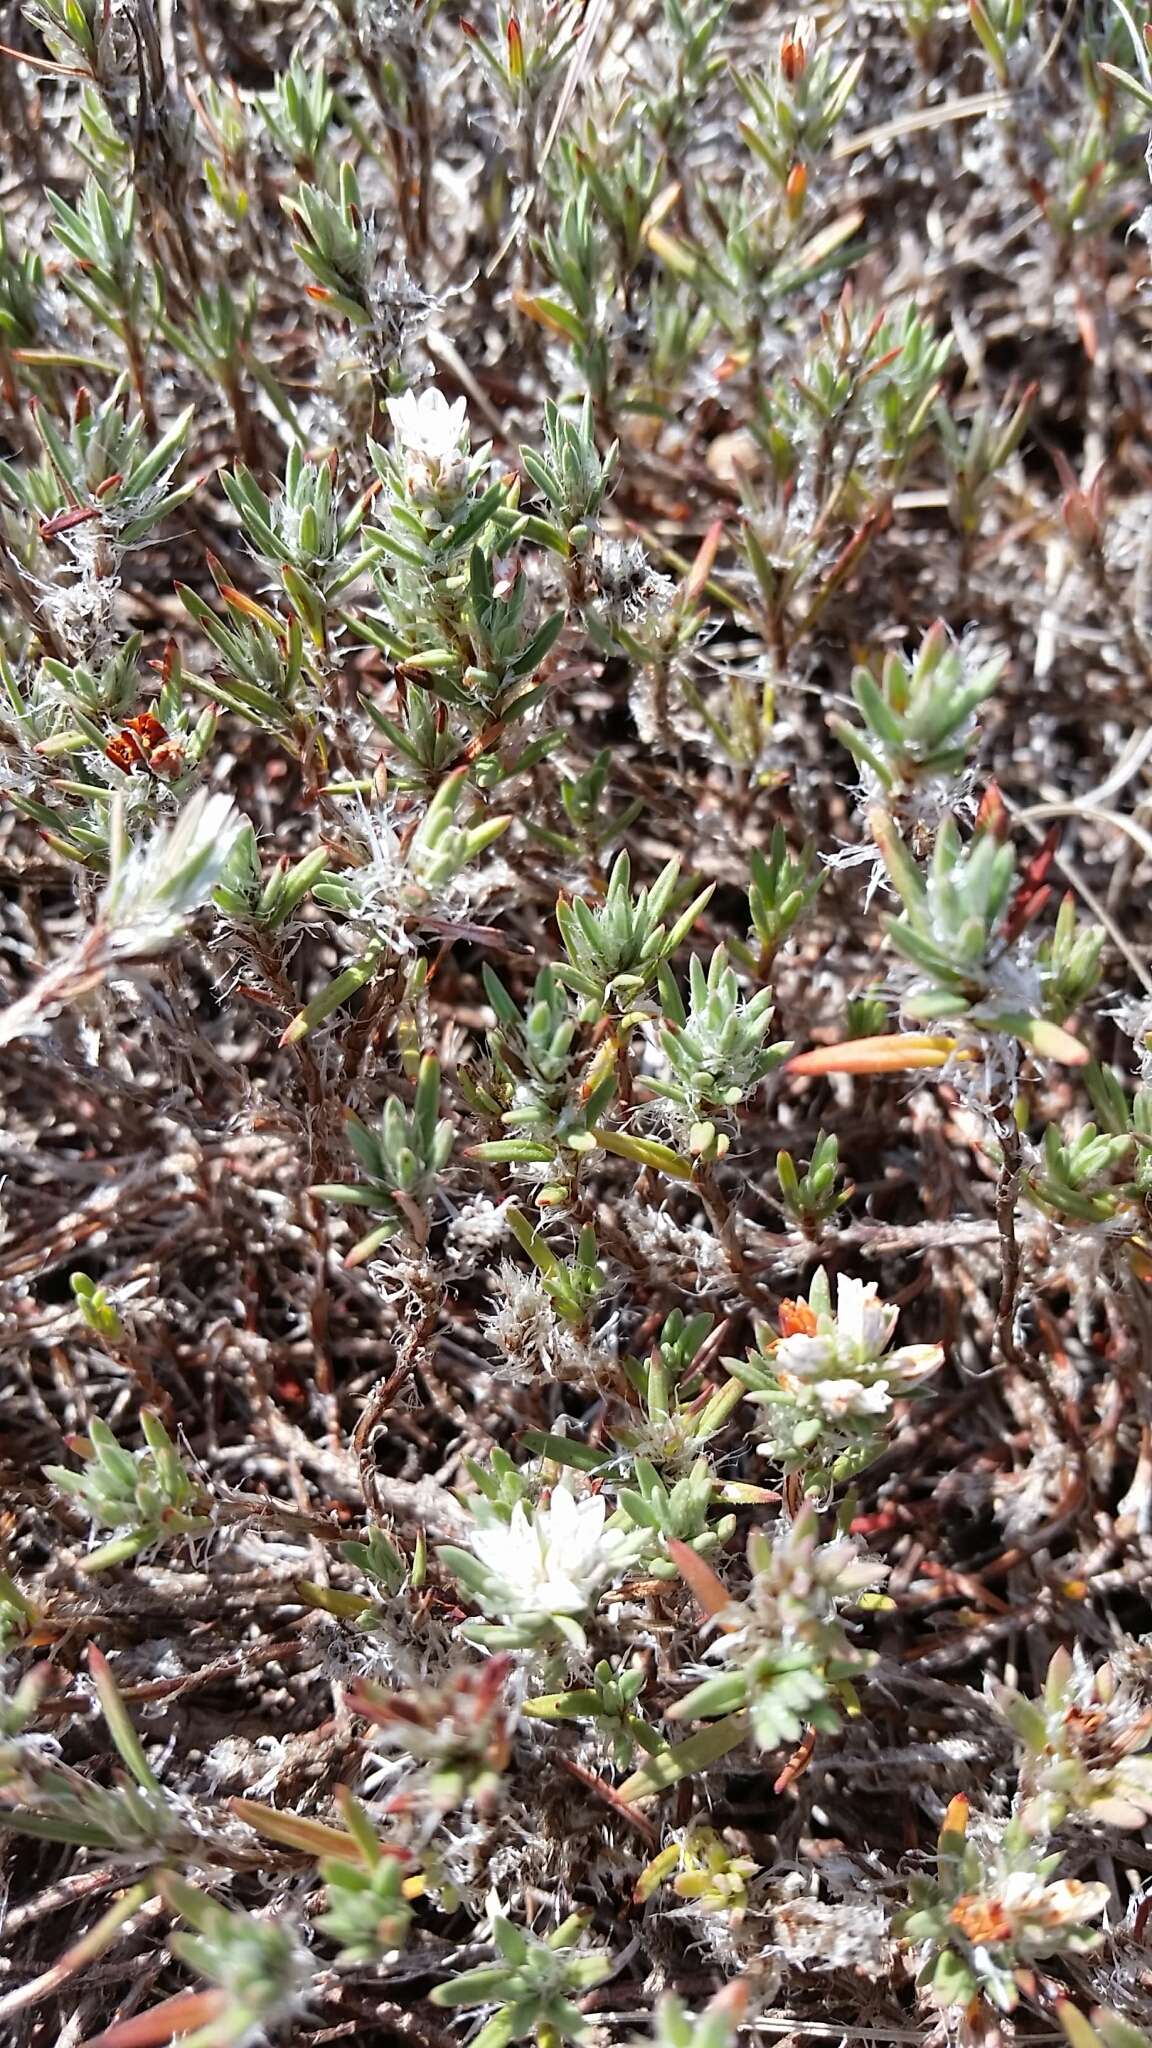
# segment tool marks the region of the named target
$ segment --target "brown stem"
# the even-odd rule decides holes
[[[126,318],[123,324],[123,335],[130,373],[146,428],[151,435],[157,431],[157,420],[147,378],[144,354],[138,333],[132,321]]]
[[[774,1311],[776,1304],[770,1293],[759,1284],[750,1268],[736,1230],[733,1213],[709,1165],[699,1162],[694,1171],[693,1182],[740,1292],[748,1302],[762,1313]]]
[[[1020,1131],[1010,1106],[997,1115],[996,1126],[1002,1160],[996,1195],[996,1220],[1001,1252],[1001,1286],[995,1325],[996,1342],[1003,1361],[1020,1372],[1036,1390],[1046,1410],[1057,1440],[1066,1445],[1074,1468],[1068,1502],[1063,1500],[1053,1523],[1046,1529],[1049,1536],[1064,1526],[1077,1506],[1090,1497],[1090,1478],[1078,1421],[1052,1384],[1043,1365],[1018,1343],[1015,1325],[1018,1306],[1021,1258],[1016,1226],[1016,1208],[1024,1156]]]
[[[996,1120],[1002,1160],[996,1195],[996,1217],[1001,1253],[1001,1286],[996,1318],[996,1341],[1005,1363],[1019,1365],[1021,1356],[1015,1333],[1020,1266],[1020,1251],[1015,1225],[1015,1215],[1022,1164],[1022,1146],[1019,1128],[1010,1109]]]
[[[129,1339],[119,1343],[109,1343],[106,1347],[109,1357],[129,1371],[146,1403],[157,1411],[166,1427],[172,1427],[176,1420],[171,1396],[156,1378],[149,1363]]]
[[[400,1355],[391,1371],[380,1378],[370,1390],[352,1436],[352,1448],[358,1460],[362,1493],[367,1511],[375,1516],[387,1511],[387,1500],[381,1498],[372,1453],[372,1444],[376,1429],[392,1406],[396,1396],[413,1372],[426,1348],[426,1341],[435,1327],[441,1304],[441,1292],[437,1288],[426,1302],[425,1312],[419,1324],[403,1339]]]

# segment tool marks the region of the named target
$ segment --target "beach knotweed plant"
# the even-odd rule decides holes
[[[468,638],[472,658],[460,678],[465,706],[475,705],[493,723],[524,717],[547,694],[547,681],[535,683],[565,623],[565,611],[557,609],[544,617],[533,632],[528,630],[524,615],[531,588],[525,577],[505,570],[477,546],[469,558],[468,597]]]
[[[188,407],[162,436],[150,428],[142,412],[131,410],[123,377],[98,404],[86,392],[77,396],[70,415],[63,423],[42,406],[35,413],[36,432],[44,450],[36,468],[0,463],[0,499],[4,526],[15,543],[33,549],[33,559],[50,560],[50,544],[63,544],[75,575],[90,587],[100,578],[112,579],[119,567],[122,553],[137,546],[171,512],[192,496],[195,481],[172,482],[187,450],[193,412]],[[79,599],[71,631],[64,596],[47,605],[50,620],[55,608],[68,639],[83,635]]]
[[[24,1642],[32,1633],[38,1622],[38,1612],[35,1605],[20,1588],[9,1573],[0,1570],[0,1656],[4,1656],[14,1645]]]
[[[848,286],[834,310],[822,316],[819,338],[793,377],[781,377],[761,396],[755,427],[779,484],[794,487],[801,479],[815,494],[823,516],[848,521],[862,513],[875,493],[892,488],[912,458],[928,424],[953,347],[949,334],[938,336],[912,305],[906,303],[886,313],[858,300]],[[780,520],[750,519],[746,532],[751,568],[769,609],[785,628],[788,599],[810,580],[819,563],[809,538],[789,535],[790,517]]]
[[[665,1077],[650,1077],[649,1086],[676,1105],[695,1123],[715,1112],[735,1109],[792,1051],[790,1042],[765,1043],[772,1022],[773,996],[767,988],[745,1000],[724,948],[719,946],[705,969],[698,955],[692,955],[687,1006],[666,963],[657,972],[663,1018],[658,1039],[667,1064]]]
[[[290,2017],[300,2007],[309,1979],[308,1959],[293,1927],[285,1919],[261,1917],[242,1908],[226,1906],[168,1870],[159,1878],[161,1897],[187,1926],[170,1938],[174,1955],[210,1987],[205,1991],[177,1994],[148,2015],[158,2029],[150,2038],[160,2038],[160,2024],[190,2048],[239,2048]],[[111,2048],[115,2048],[118,2032],[114,2027],[107,2036]]]
[[[20,680],[11,664],[5,664],[4,683],[7,700],[3,712],[13,763],[24,753],[23,771],[30,771],[31,757],[38,753],[47,765],[56,755],[79,753],[86,745],[103,749],[104,733],[99,720],[113,721],[131,711],[141,690],[140,659],[143,637],[135,634],[120,647],[91,663],[59,660],[47,655]]]
[[[363,803],[348,816],[346,867],[328,869],[311,885],[314,899],[346,923],[356,958],[302,1008],[291,1024],[285,1041],[291,1044],[314,1029],[369,983],[393,953],[411,951],[413,930],[445,903],[450,887],[510,825],[510,815],[479,815],[479,822],[460,823],[457,814],[465,795],[466,770],[446,776],[411,831],[400,832],[390,806],[369,810]]]
[[[191,1475],[157,1414],[143,1407],[139,1418],[146,1445],[133,1453],[123,1448],[109,1427],[94,1416],[87,1436],[69,1439],[69,1448],[84,1461],[81,1471],[53,1464],[44,1469],[51,1482],[85,1509],[96,1527],[118,1532],[83,1558],[82,1569],[89,1574],[104,1572],[148,1551],[210,1529],[212,1500],[204,1486]]]
[[[302,756],[317,745],[317,708],[315,688],[305,669],[304,629],[295,617],[284,619],[229,583],[222,574],[213,578],[224,617],[198,592],[180,585],[177,592],[187,613],[197,625],[216,658],[209,672],[191,677],[190,684],[258,730],[274,735],[289,751]]]
[[[349,1707],[372,1725],[374,1750],[409,1758],[418,1768],[402,1775],[389,1803],[392,1810],[444,1813],[472,1801],[480,1811],[492,1808],[499,1796],[501,1777],[508,1763],[515,1714],[507,1695],[513,1660],[508,1654],[492,1654],[481,1664],[450,1670],[440,1683],[430,1682],[416,1689],[389,1689],[368,1678],[347,1689]]]
[[[287,69],[278,76],[274,90],[260,97],[258,105],[265,126],[281,152],[303,179],[314,177],[316,161],[333,119],[336,95],[323,68],[308,66],[302,52],[294,52]]]
[[[1094,2008],[1089,2019],[1069,2001],[1062,1998],[1057,2005],[1057,2014],[1071,2048],[1147,2048],[1152,2035],[1121,2014],[1103,2007]]]
[[[634,1709],[648,1677],[641,1659],[617,1669],[608,1659],[599,1659],[593,1668],[591,1684],[557,1694],[541,1695],[524,1702],[524,1714],[531,1720],[589,1722],[601,1739],[608,1743],[615,1767],[626,1770],[638,1749],[646,1755],[659,1754],[665,1747],[663,1740]]]
[[[712,896],[712,886],[700,892],[669,926],[665,921],[677,898],[681,867],[677,860],[667,862],[654,883],[633,894],[630,856],[622,851],[613,864],[602,903],[594,906],[581,897],[557,902],[556,916],[567,959],[556,969],[561,979],[584,999],[588,1020],[614,1010],[627,1013],[655,981],[660,965],[672,956]]]
[[[895,1403],[916,1395],[944,1361],[940,1344],[913,1344],[891,1348],[900,1310],[879,1298],[877,1286],[843,1274],[837,1277],[835,1310],[828,1273],[821,1268],[812,1281],[807,1300],[785,1301],[779,1312],[778,1336],[761,1332],[761,1348],[743,1361],[725,1361],[767,1420],[768,1432],[758,1451],[786,1474],[796,1474],[812,1492],[858,1476],[886,1446],[895,1421]]]
[[[640,1416],[630,1412],[626,1420],[612,1424],[612,1435],[621,1446],[648,1459],[657,1470],[678,1474],[691,1467],[715,1436],[722,1430],[739,1400],[730,1383],[717,1383],[709,1376],[704,1353],[714,1330],[714,1318],[706,1312],[686,1317],[680,1309],[673,1309],[646,1358],[625,1357],[621,1363],[640,1405]]]
[[[634,1459],[629,1485],[620,1487],[616,1495],[618,1515],[626,1518],[624,1525],[649,1532],[649,1543],[642,1555],[646,1569],[655,1577],[674,1578],[677,1568],[668,1552],[669,1540],[681,1543],[703,1557],[714,1554],[734,1534],[737,1516],[729,1512],[712,1519],[713,1505],[724,1493],[708,1454],[701,1454],[686,1473],[669,1484],[645,1457]]]
[[[1134,1220],[1134,1205],[1142,1190],[1124,1175],[1117,1179],[1117,1170],[1133,1162],[1134,1143],[1131,1133],[1102,1132],[1091,1121],[1069,1139],[1057,1125],[1046,1126],[1036,1167],[1026,1178],[1026,1193],[1041,1209],[1066,1226],[1112,1224],[1117,1218]],[[1142,1120],[1147,1120],[1147,1110],[1141,1109]]]
[[[841,1612],[884,1581],[886,1568],[863,1555],[851,1538],[821,1543],[816,1511],[805,1506],[794,1521],[782,1521],[772,1532],[754,1528],[748,1543],[749,1586],[742,1597],[733,1597],[713,1571],[684,1547],[675,1553],[680,1570],[707,1611],[715,1636],[705,1655],[724,1668],[702,1680],[670,1710],[672,1719],[712,1719],[745,1713],[757,1747],[768,1752],[799,1741],[806,1725],[834,1732],[844,1712],[860,1711],[854,1682],[866,1674],[874,1659],[848,1635]]]
[[[534,251],[551,289],[547,294],[525,299],[524,310],[549,331],[562,333],[570,345],[572,362],[581,385],[603,418],[608,413],[610,348],[609,341],[614,326],[609,238],[595,211],[592,192],[586,180],[574,189],[557,193],[557,203]]]
[[[439,1062],[430,1054],[420,1061],[411,1109],[396,1095],[389,1096],[377,1129],[372,1130],[350,1113],[346,1125],[347,1137],[364,1177],[355,1183],[318,1184],[312,1191],[318,1198],[384,1215],[384,1220],[357,1241],[348,1258],[357,1265],[405,1230],[419,1247],[426,1242],[430,1225],[429,1206],[455,1143],[456,1127],[450,1119],[440,1117],[441,1081]]]
[[[889,1012],[889,1001],[881,988],[872,988],[848,999],[845,1009],[845,1025],[847,1038],[868,1039],[882,1034]]]
[[[110,964],[148,958],[177,944],[195,912],[208,902],[221,878],[242,822],[228,797],[198,789],[170,824],[163,821],[142,844],[131,844],[125,834],[122,808],[114,801],[110,808],[108,835],[108,882],[99,906],[98,917],[84,951],[102,951]]]
[[[9,728],[26,765],[15,769],[22,786],[12,791],[13,806],[42,829],[46,842],[64,858],[103,873],[111,864],[115,841],[138,846],[149,829],[169,815],[173,805],[197,790],[202,768],[214,740],[218,721],[215,706],[199,712],[183,702],[178,662],[164,662],[164,681],[146,709],[129,711],[143,693],[134,649],[93,667],[44,657],[37,669],[20,682],[10,668],[2,673],[13,717]]]
[[[608,494],[617,455],[615,442],[602,454],[597,446],[591,398],[586,397],[578,415],[564,410],[549,399],[543,410],[543,452],[522,445],[518,451],[522,466],[547,508],[545,517],[524,514],[520,523],[522,530],[563,557],[586,549],[598,515]]]
[[[749,114],[740,124],[742,138],[779,184],[783,186],[794,167],[816,157],[833,134],[852,95],[862,67],[859,57],[840,64],[834,42],[818,43],[814,22],[805,17],[780,41],[764,77],[742,74],[738,80],[749,105]]]
[[[1036,1835],[1050,1834],[1072,1821],[1088,1826],[1134,1828],[1145,1826],[1152,1807],[1152,1758],[1143,1753],[1152,1745],[1152,1707],[1138,1682],[1107,1661],[1094,1670],[1080,1646],[1054,1651],[1038,1698],[1030,1699],[1018,1689],[987,1678],[986,1690],[1018,1742],[1020,1759],[1016,1806],[1024,1825]]]
[[[850,683],[860,725],[835,717],[831,727],[852,754],[864,778],[867,796],[896,808],[915,802],[914,816],[924,817],[924,801],[935,789],[948,808],[972,748],[976,714],[996,688],[1004,665],[1002,656],[974,663],[953,640],[943,621],[935,623],[912,658],[893,651],[885,657],[878,676],[865,666],[855,668]]]
[[[82,1322],[94,1335],[106,1342],[116,1342],[123,1336],[124,1328],[122,1319],[105,1288],[96,1284],[89,1276],[82,1273],[73,1273],[70,1277],[70,1285]]]
[[[591,1227],[585,1226],[573,1259],[559,1257],[525,1217],[509,1208],[503,1215],[531,1257],[535,1272],[526,1273],[510,1260],[502,1260],[490,1276],[494,1308],[482,1318],[482,1332],[497,1354],[497,1376],[530,1385],[545,1377],[576,1382],[594,1377],[596,1349],[590,1315],[605,1278]],[[567,1201],[569,1190],[558,1182],[537,1190],[541,1206]]]
[[[761,1871],[753,1857],[735,1850],[715,1829],[694,1826],[660,1852],[645,1869],[637,1883],[636,1898],[645,1900],[670,1878],[673,1895],[691,1904],[699,1913],[720,1915],[737,1924],[748,1906],[748,1885]]]
[[[819,1132],[810,1159],[799,1166],[791,1152],[783,1148],[776,1156],[776,1174],[779,1185],[781,1207],[790,1221],[808,1234],[818,1236],[825,1226],[850,1199],[851,1191],[842,1185],[838,1138],[835,1133]]]
[[[297,235],[291,247],[313,281],[305,287],[309,297],[330,318],[346,321],[356,329],[374,330],[376,323],[374,280],[377,251],[375,234],[367,221],[355,168],[350,159],[343,160],[333,194],[310,182],[302,182],[291,197],[284,197],[281,203]]]
[[[422,1531],[410,1563],[378,1524],[371,1527],[365,1539],[341,1543],[338,1551],[343,1560],[359,1572],[372,1590],[366,1593],[338,1590],[302,1578],[296,1586],[305,1603],[351,1624],[358,1633],[389,1638],[394,1627],[398,1600],[406,1602],[422,1590],[426,1569],[426,1546]]]
[[[149,0],[11,0],[0,34],[0,1348],[5,1364],[0,1531],[0,2038],[84,2048],[318,2048],[330,2041],[732,2048],[737,2036],[908,2034],[913,1961],[940,2031],[969,2048],[1064,2027],[1074,2048],[1150,2048],[1142,1832],[1152,1818],[1152,1649],[1139,1639],[1152,1513],[1152,897],[1152,566],[1147,410],[1152,24],[1140,7],[928,0],[806,14],[723,1],[325,0],[242,7]]]
[[[296,918],[315,883],[325,874],[329,857],[327,847],[318,847],[297,861],[279,860],[265,872],[255,832],[248,821],[243,821],[212,897],[215,905],[234,925],[241,936],[275,935]]]
[[[0,1773],[4,1774],[4,1781],[9,1783],[9,1776],[19,1764],[21,1753],[18,1741],[30,1728],[51,1681],[51,1673],[43,1663],[34,1666],[17,1683],[0,1685]],[[11,1611],[11,1603],[6,1611]]]
[[[586,769],[575,775],[560,775],[558,779],[559,796],[566,829],[561,831],[535,820],[525,821],[529,837],[571,860],[578,860],[581,854],[596,858],[609,845],[626,833],[643,811],[643,798],[637,797],[616,810],[605,799],[611,773],[611,755],[609,749],[601,749]]]
[[[1104,937],[1099,927],[1063,933],[1044,950],[1025,934],[1037,907],[1037,891],[1018,875],[1015,851],[992,824],[981,825],[966,843],[952,817],[941,823],[926,875],[920,870],[899,833],[886,816],[873,809],[872,829],[892,885],[904,905],[902,915],[885,919],[889,943],[915,976],[903,997],[903,1012],[913,1020],[968,1024],[976,1030],[1016,1037],[1039,1054],[1082,1061],[1085,1054],[1061,1025],[1094,984]]]
[[[183,1794],[167,1791],[152,1766],[105,1657],[93,1646],[87,1655],[90,1678],[118,1764],[111,1784],[104,1784],[68,1764],[28,1728],[41,1690],[32,1672],[9,1703],[7,1728],[0,1744],[0,1828],[55,1843],[83,1846],[100,1854],[133,1855],[142,1865],[175,1856],[188,1860],[210,1860],[214,1851],[230,1861],[230,1846]]]
[[[1087,1122],[1071,1135],[1061,1126],[1047,1125],[1037,1155],[1021,1186],[1027,1198],[1069,1231],[1098,1231],[1127,1242],[1138,1266],[1144,1255],[1148,1197],[1152,1180],[1152,1091],[1141,1081],[1130,1098],[1112,1070],[1093,1063],[1086,1071],[1086,1086],[1099,1122]]]
[[[519,1500],[508,1519],[487,1515],[470,1531],[468,1550],[456,1545],[441,1545],[437,1555],[471,1600],[490,1620],[465,1626],[465,1639],[499,1651],[565,1646],[582,1657],[588,1645],[584,1626],[603,1591],[626,1575],[646,1549],[645,1531],[608,1525],[608,1504],[602,1493],[578,1496],[565,1482],[553,1487],[548,1503],[529,1510]]]
[[[544,2048],[561,2041],[580,2042],[588,2032],[588,2024],[575,2000],[604,1979],[612,1965],[605,1953],[578,1946],[587,1923],[585,1915],[573,1913],[543,1939],[513,1922],[492,1903],[489,1924],[498,1959],[435,1987],[430,1998],[439,2007],[496,2008],[475,2038],[483,2048],[504,2048],[507,2043],[528,2038]]]
[[[317,1928],[338,1946],[337,1963],[344,1965],[371,1965],[393,1961],[405,1944],[412,1919],[411,1899],[421,1893],[422,1875],[410,1869],[406,1851],[380,1842],[366,1809],[344,1788],[338,1802],[346,1831],[326,1830],[334,1839],[331,1853],[320,1857],[317,1868],[327,1892],[326,1910],[316,1918]]]
[[[495,1447],[484,1464],[472,1459],[466,1460],[466,1468],[478,1494],[468,1505],[469,1511],[478,1522],[497,1520],[507,1524],[516,1505],[533,1505],[547,1492],[548,1474],[543,1462],[519,1463],[501,1448]]]
[[[497,975],[485,964],[483,971],[485,992],[496,1022],[485,1038],[486,1069],[471,1082],[473,1105],[498,1116],[506,1131],[550,1139],[558,1133],[568,1102],[577,1026],[566,992],[550,966],[541,968],[522,1011]],[[477,1156],[495,1158],[490,1146]]]
[[[733,948],[742,959],[746,949],[761,977],[767,974],[782,944],[816,900],[825,878],[817,864],[814,843],[806,842],[797,855],[790,851],[783,828],[778,825],[773,830],[767,854],[755,847],[749,855],[748,903],[751,923],[747,949]]]
[[[507,509],[508,491],[500,479],[491,479],[489,447],[473,450],[465,399],[450,403],[435,384],[388,401],[393,447],[372,443],[371,456],[382,488],[373,507],[375,521],[364,537],[378,552],[373,579],[382,610],[370,616],[374,642],[410,661],[417,672],[435,678],[460,666],[449,636],[452,618],[467,601],[467,573],[473,549],[490,530],[498,509]],[[421,647],[422,631],[434,637],[432,647]]]
[[[1037,388],[1033,384],[1013,405],[1010,394],[999,407],[986,402],[978,405],[962,424],[946,404],[938,404],[933,418],[949,477],[949,513],[967,554],[976,535],[999,478],[1024,438]]]
[[[531,1261],[538,1277],[538,1289],[546,1299],[553,1315],[569,1330],[581,1336],[588,1334],[590,1312],[606,1281],[606,1271],[600,1259],[595,1234],[590,1225],[584,1225],[579,1234],[573,1257],[565,1259],[557,1255],[540,1231],[536,1229],[515,1205],[509,1204],[504,1213],[509,1230]],[[490,1325],[489,1334],[498,1338],[500,1333]],[[511,1300],[512,1286],[508,1283],[506,1291]]]
[[[342,592],[357,581],[374,559],[374,549],[355,548],[373,493],[365,491],[346,510],[341,507],[335,459],[308,462],[295,447],[286,458],[282,491],[271,501],[243,465],[220,479],[246,541],[258,561],[279,577],[287,599],[314,646],[322,652],[328,648],[328,618]]]
[[[746,1984],[737,1978],[723,1986],[700,2012],[692,2013],[674,1993],[664,1994],[657,2003],[654,2017],[653,2038],[657,2048],[731,2048],[747,2004],[748,1993]]]
[[[914,1877],[909,1884],[910,1907],[895,1922],[897,1932],[919,1956],[919,1980],[934,2004],[944,2008],[966,2008],[984,1998],[999,2012],[1011,2013],[1032,1981],[1031,1964],[1051,1957],[1087,1955],[1100,1946],[1104,1936],[1097,1923],[1110,1900],[1107,1884],[1057,1878],[1061,1855],[1041,1853],[1035,1837],[1016,1819],[995,1834],[977,1839],[969,1832],[970,1808],[967,1798],[957,1794],[948,1807],[938,1841],[936,1878]]]

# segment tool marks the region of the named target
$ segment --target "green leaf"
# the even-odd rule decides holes
[[[89,1649],[89,1667],[102,1712],[118,1754],[141,1788],[161,1801],[165,1798],[162,1786],[148,1763],[144,1750],[114,1680],[106,1659],[95,1645]]]
[[[591,1134],[600,1147],[612,1154],[680,1181],[691,1181],[693,1177],[692,1162],[659,1141],[640,1137],[630,1133],[607,1130],[600,1126],[592,1126]]]
[[[565,1268],[542,1236],[518,1208],[510,1204],[504,1212],[507,1223],[517,1241],[545,1280],[567,1284]]]
[[[618,1796],[629,1803],[662,1792],[727,1754],[744,1740],[748,1731],[748,1716],[740,1712],[698,1732],[679,1745],[668,1748],[651,1758],[618,1788]]]
[[[567,1437],[555,1433],[536,1430],[525,1430],[519,1439],[534,1455],[547,1458],[566,1467],[591,1473],[600,1472],[613,1463],[611,1454]]]
[[[555,1147],[527,1139],[510,1138],[502,1140],[483,1141],[464,1149],[464,1156],[485,1163],[548,1163],[555,1155]]]

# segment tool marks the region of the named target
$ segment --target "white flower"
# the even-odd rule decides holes
[[[1106,1883],[1061,1879],[1046,1884],[1033,1870],[1021,1869],[1005,1873],[986,1890],[961,1896],[952,1906],[949,1917],[953,1925],[977,1946],[977,1953],[1002,1946],[1032,1944],[1035,1950],[1046,1934],[1065,1927],[1078,1926],[1101,1915],[1111,1898]]]
[[[563,1615],[577,1617],[588,1613],[601,1586],[622,1574],[636,1558],[644,1536],[606,1529],[607,1503],[602,1495],[590,1495],[578,1501],[565,1484],[553,1489],[549,1507],[537,1507],[530,1517],[521,1502],[514,1508],[510,1522],[482,1524],[471,1537],[472,1552],[489,1573],[490,1585],[484,1596],[484,1606],[508,1619]]]
[[[129,959],[168,947],[180,937],[191,915],[209,899],[244,821],[225,792],[211,794],[202,789],[191,796],[173,822],[158,825],[148,841],[118,856],[101,902],[101,921],[109,928],[111,952],[119,959]]]
[[[875,1282],[866,1284],[853,1276],[838,1276],[835,1314],[830,1309],[827,1277],[821,1272],[812,1286],[809,1302],[792,1305],[791,1321],[804,1326],[790,1329],[772,1348],[772,1362],[784,1385],[791,1379],[812,1395],[815,1382],[828,1383],[833,1375],[843,1374],[853,1380],[917,1381],[937,1369],[944,1356],[940,1345],[910,1345],[888,1352],[899,1318],[899,1306],[880,1300]],[[873,1405],[868,1412],[880,1412],[880,1404]]]
[[[1141,1827],[1152,1814],[1152,1756],[1145,1754],[1152,1742],[1152,1709],[1140,1676],[1109,1660],[1096,1672],[1079,1644],[1070,1653],[1061,1647],[1052,1656],[1039,1698],[1031,1701],[1014,1688],[986,1676],[985,1690],[1010,1727],[1022,1751],[1016,1804],[1027,1827],[1049,1834],[1071,1817],[1114,1827]]]
[[[1048,1884],[1040,1884],[1028,1872],[1015,1872],[1006,1878],[999,1893],[1006,1910],[1031,1919],[1039,1919],[1046,1927],[1058,1927],[1078,1923],[1101,1914],[1109,1901],[1109,1887],[1100,1881],[1087,1883],[1070,1879],[1061,1879]]]
[[[901,1347],[888,1354],[880,1363],[886,1374],[906,1384],[911,1384],[929,1376],[938,1369],[943,1361],[943,1347],[938,1344],[921,1344]]]
[[[466,401],[462,396],[450,405],[436,385],[430,385],[419,393],[410,391],[387,401],[388,409],[398,443],[406,454],[422,454],[430,462],[441,462],[455,455],[468,432]]]
[[[895,1403],[942,1364],[944,1354],[940,1344],[911,1345],[888,1351],[899,1317],[898,1305],[880,1299],[876,1285],[847,1275],[838,1277],[835,1313],[828,1274],[821,1269],[814,1277],[807,1300],[784,1302],[780,1312],[780,1337],[767,1343],[757,1366],[765,1370],[765,1381],[751,1391],[749,1399],[768,1408],[771,1435],[756,1447],[761,1455],[784,1464],[786,1470],[824,1471],[839,1479],[861,1469],[879,1453],[892,1422]]]
[[[797,1334],[782,1339],[773,1351],[773,1362],[782,1380],[789,1375],[800,1381],[807,1382],[833,1368],[837,1361],[837,1348],[833,1337]]]
[[[841,1275],[838,1279],[836,1319],[842,1343],[850,1347],[861,1363],[876,1361],[889,1344],[899,1317],[899,1307],[879,1300],[876,1283],[865,1283],[854,1277]]]
[[[439,500],[460,494],[467,480],[470,439],[466,401],[463,397],[450,404],[436,386],[427,386],[420,394],[410,391],[387,401],[408,496],[431,511]]]
[[[814,1381],[809,1388],[812,1397],[826,1416],[833,1420],[846,1416],[885,1415],[892,1406],[892,1398],[888,1388],[882,1381],[867,1386],[862,1382],[848,1378]]]

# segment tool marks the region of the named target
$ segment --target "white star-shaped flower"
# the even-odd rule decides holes
[[[388,401],[388,409],[397,441],[406,453],[420,453],[432,462],[441,462],[454,456],[467,436],[468,428],[466,400],[462,397],[450,404],[436,385],[430,385],[418,393],[410,391]]]
[[[515,1507],[509,1524],[491,1523],[478,1527],[471,1539],[471,1549],[492,1576],[486,1603],[509,1619],[543,1615],[586,1615],[602,1585],[626,1570],[642,1548],[643,1536],[605,1528],[608,1502],[599,1494],[578,1500],[565,1485],[555,1487],[548,1507],[537,1507],[529,1517],[522,1502]]]

